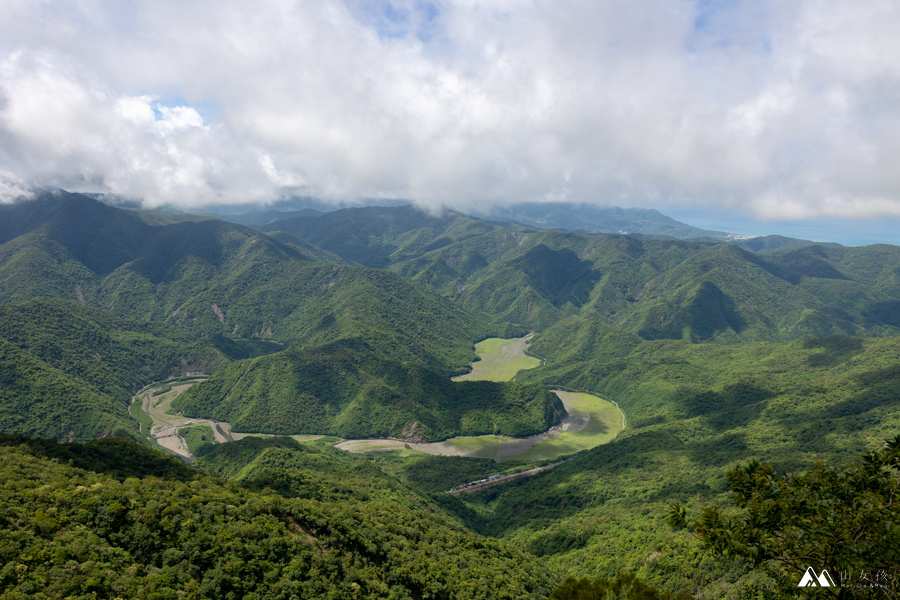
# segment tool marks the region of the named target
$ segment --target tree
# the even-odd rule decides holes
[[[676,527],[687,527],[699,537],[708,551],[745,560],[765,567],[787,597],[798,591],[797,586],[810,566],[818,575],[825,568],[836,585],[825,590],[835,598],[883,598],[900,590],[900,434],[880,449],[868,452],[850,463],[835,467],[818,463],[806,473],[778,475],[772,467],[754,460],[729,472],[728,477],[738,511],[726,513],[713,506],[705,507],[697,518],[689,520],[685,509],[677,504],[671,506],[669,524]]]
[[[673,595],[667,592],[661,592],[639,580],[634,573],[621,573],[613,580],[602,578],[592,580],[569,577],[553,590],[550,600],[690,600],[689,596],[685,594]]]

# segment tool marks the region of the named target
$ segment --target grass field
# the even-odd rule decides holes
[[[135,398],[129,406],[129,413],[140,425],[140,430],[143,435],[150,438],[150,434],[153,424],[153,420],[142,408],[140,398]]]
[[[472,372],[453,378],[455,381],[474,380],[483,380],[500,382],[512,380],[519,371],[536,368],[541,365],[541,360],[524,354],[527,343],[525,338],[508,339],[490,338],[476,344],[476,353],[482,360],[472,363]]]
[[[511,440],[515,438],[506,438],[498,436],[488,435],[490,436],[478,436],[456,437],[441,443],[453,449],[456,455],[478,458],[497,459],[498,453],[502,440]]]
[[[578,431],[564,431],[541,442],[525,452],[515,456],[515,460],[537,460],[552,459],[611,442],[625,426],[625,416],[615,404],[591,394],[566,392],[557,390],[555,392],[563,402],[570,414],[578,413],[590,415],[590,420],[584,428]]]
[[[210,425],[202,423],[188,426],[179,429],[179,434],[184,440],[189,452],[197,458],[211,451],[216,444],[214,432]]]

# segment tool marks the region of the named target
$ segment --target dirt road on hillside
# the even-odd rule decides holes
[[[462,484],[447,491],[448,494],[455,495],[480,491],[488,487],[509,481],[518,478],[530,476],[552,469],[567,461],[561,461],[555,463],[512,474],[490,478],[469,483]]]

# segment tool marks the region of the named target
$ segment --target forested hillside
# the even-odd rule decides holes
[[[619,235],[589,235],[570,232],[510,229],[450,212],[440,217],[429,216],[411,207],[345,209],[317,217],[305,217],[269,224],[266,229],[291,231],[347,259],[385,267],[441,294],[460,306],[499,322],[511,322],[542,330],[567,317],[577,315],[600,320],[647,339],[679,339],[730,343],[835,335],[896,335],[900,330],[900,279],[895,266],[900,260],[900,248],[889,246],[854,248],[816,245],[759,255],[732,244],[631,238]]]
[[[412,206],[386,207],[373,206],[369,207],[343,209],[317,216],[303,216],[277,221],[260,228],[264,231],[290,233],[355,263],[374,268],[383,268],[459,241],[479,238],[498,229],[495,225],[452,211],[437,215],[428,214]]]
[[[673,501],[692,513],[708,503],[730,511],[729,471],[760,459],[775,472],[811,470],[816,462],[841,463],[896,437],[900,423],[900,247],[808,245],[762,254],[728,243],[585,234],[492,223],[452,212],[430,215],[409,207],[351,209],[271,223],[271,235],[211,218],[174,217],[107,206],[91,198],[59,191],[0,208],[0,431],[64,441],[120,436],[146,442],[150,425],[185,442],[193,467],[161,460],[154,450],[107,438],[84,445],[6,437],[0,454],[4,480],[13,483],[1,500],[0,593],[14,597],[209,597],[548,598],[556,584],[574,575],[555,597],[570,598],[580,589],[645,598],[777,598],[770,569],[705,552],[702,539],[665,523]],[[413,443],[487,434],[522,437],[544,432],[567,416],[554,390],[589,392],[626,420],[616,441],[586,450],[562,443],[564,462],[542,463],[504,455],[504,461],[426,455]],[[514,345],[541,361],[508,382],[450,380],[468,369],[478,340],[528,335]],[[369,455],[346,454],[330,443],[364,436],[401,438]],[[154,415],[127,412],[132,395],[153,382]],[[501,473],[526,475],[453,496],[446,489]],[[327,436],[304,444],[284,438],[238,438],[247,433]],[[598,426],[583,413],[564,426]],[[758,239],[762,251],[792,244]],[[163,380],[187,375],[205,375],[179,385]],[[185,416],[167,423],[166,407]]]
[[[457,435],[493,434],[522,437],[542,432],[557,424],[566,414],[557,396],[538,384],[479,382],[456,382],[422,367],[381,359],[362,344],[335,343],[310,350],[285,352],[231,365],[216,375],[182,394],[171,407],[188,417],[206,417],[230,422],[234,431],[260,432],[284,434],[325,434],[347,438],[388,437],[403,438],[409,441],[438,441]]]
[[[100,307],[122,318],[161,321],[200,335],[222,334],[230,336],[271,338],[306,348],[348,337],[360,337],[405,360],[419,361],[435,369],[462,370],[471,358],[471,343],[497,331],[470,315],[388,272],[316,263],[312,257],[244,227],[213,220],[149,226],[139,213],[107,206],[83,196],[61,192],[29,202],[0,207],[5,226],[0,237],[0,281],[0,301],[15,302],[38,296],[61,297]]]
[[[86,441],[105,435],[117,435],[139,439],[137,423],[128,416],[128,405],[133,392],[149,382],[192,372],[212,372],[227,361],[226,356],[211,343],[162,324],[120,320],[103,311],[60,300],[40,299],[16,305],[0,305],[0,432],[19,433],[51,438]]]
[[[0,516],[4,532],[0,553],[0,590],[9,598],[196,598],[200,599],[279,598],[545,598],[558,579],[537,561],[509,544],[479,537],[445,517],[433,513],[422,499],[400,485],[382,486],[387,478],[365,461],[344,463],[330,456],[284,463],[291,469],[264,470],[246,487],[199,475],[189,478],[171,467],[154,469],[164,476],[137,476],[139,469],[154,470],[152,464],[128,467],[112,458],[106,464],[118,464],[119,476],[62,464],[52,457],[70,455],[73,450],[20,445],[21,440],[4,440],[0,450],[0,475],[5,483],[0,494]],[[94,465],[102,465],[103,451],[127,456],[131,449],[94,443]],[[317,448],[294,447],[287,456],[318,455]]]
[[[700,554],[698,540],[665,526],[670,504],[677,501],[696,508],[710,501],[727,507],[730,497],[726,471],[752,459],[766,461],[778,471],[801,472],[821,460],[834,465],[880,447],[900,431],[900,339],[837,337],[727,346],[666,341],[644,342],[606,327],[582,330],[582,339],[573,344],[572,331],[562,332],[555,341],[569,353],[569,359],[547,361],[546,381],[592,391],[617,400],[629,418],[628,428],[615,442],[588,451],[552,471],[463,499],[470,505],[457,514],[480,516],[467,521],[481,532],[507,539],[543,557],[556,569],[581,577],[612,577],[621,571],[636,572],[641,579],[661,587],[681,577],[676,587],[687,591],[703,589],[706,598],[725,597],[733,581],[761,590],[765,585],[750,566]],[[546,336],[537,348],[554,356]]]
[[[497,206],[490,209],[484,217],[490,220],[505,222],[509,221],[531,226],[541,229],[553,229],[587,233],[620,234],[644,237],[658,236],[680,239],[696,239],[701,238],[725,240],[729,235],[723,232],[706,230],[684,224],[664,215],[658,211],[636,208],[623,208],[561,202],[528,202],[503,207]]]

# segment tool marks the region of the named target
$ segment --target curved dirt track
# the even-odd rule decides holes
[[[135,395],[135,399],[140,399],[142,409],[151,418],[153,425],[149,433],[159,445],[173,452],[186,461],[191,461],[195,459],[188,449],[187,445],[178,430],[191,425],[204,424],[211,426],[216,442],[220,443],[229,442],[234,440],[230,433],[230,423],[207,419],[186,418],[165,413],[173,400],[190,387],[203,379],[198,379],[172,385],[171,389],[161,394],[154,393],[155,389],[160,387],[160,384],[150,384]]]

